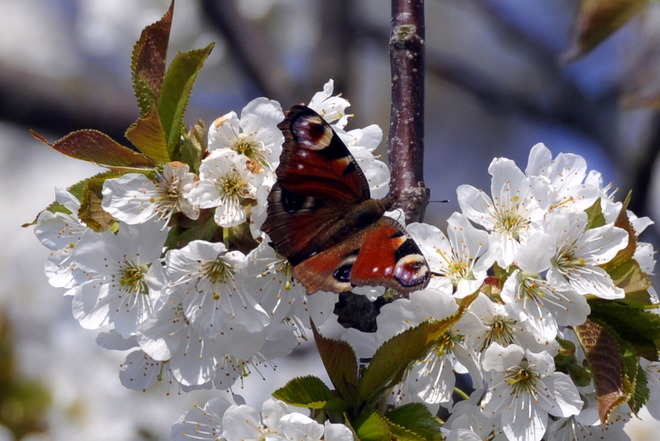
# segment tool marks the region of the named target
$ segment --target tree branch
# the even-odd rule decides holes
[[[390,41],[391,91],[391,107],[390,126],[388,146],[390,162],[392,166],[392,176],[390,194],[394,201],[394,206],[404,210],[408,222],[422,220],[429,198],[430,192],[423,182],[424,126],[424,47],[425,43],[424,12],[424,0],[392,0],[392,21]]]

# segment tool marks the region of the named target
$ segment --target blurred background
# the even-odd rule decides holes
[[[53,187],[66,187],[101,170],[95,166],[63,157],[30,137],[30,128],[52,141],[75,129],[96,128],[124,143],[123,132],[139,115],[132,92],[129,66],[131,50],[143,27],[159,19],[169,6],[169,0],[0,0],[0,201],[1,205],[0,300],[0,423],[0,440],[137,440],[168,439],[170,424],[194,402],[203,404],[212,391],[180,396],[174,387],[143,393],[123,388],[117,374],[124,355],[97,348],[93,333],[82,329],[71,316],[70,300],[49,285],[42,271],[47,254],[30,229],[20,228],[54,199]],[[491,181],[486,169],[494,156],[510,157],[524,170],[530,147],[542,141],[556,154],[566,152],[580,154],[616,188],[621,199],[633,188],[632,211],[660,221],[660,119],[657,110],[637,104],[660,93],[660,3],[648,7],[593,51],[573,63],[560,62],[571,45],[570,28],[579,2],[570,0],[427,0],[426,43],[427,50],[425,179],[434,200],[450,199],[450,203],[429,205],[426,221],[444,228],[444,220],[458,208],[454,189],[465,182],[488,191]],[[388,45],[391,4],[386,0],[178,0],[175,9],[169,54],[217,42],[199,78],[188,109],[187,124],[201,118],[208,123],[231,109],[239,112],[250,99],[263,95],[281,101],[283,108],[308,100],[330,78],[335,79],[335,90],[349,99],[355,116],[348,129],[376,123],[387,131],[390,105]],[[275,374],[253,375],[245,386],[271,391],[285,382],[286,364]],[[644,421],[627,429],[634,440],[653,439],[652,419],[643,413]],[[656,223],[641,237],[659,248],[659,227]]]

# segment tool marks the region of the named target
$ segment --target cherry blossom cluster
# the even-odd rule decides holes
[[[321,440],[330,441],[353,441],[353,436],[350,430],[344,424],[334,424],[328,421],[323,424],[318,423],[307,415],[293,409],[281,401],[273,399],[266,400],[263,404],[261,413],[252,407],[244,404],[237,404],[221,396],[210,400],[203,408],[197,407],[183,415],[172,427],[172,439],[200,439],[233,441],[252,440],[293,441],[302,440],[317,441]],[[240,396],[233,396],[239,402]]]
[[[445,319],[457,312],[459,299],[477,291],[481,292],[468,311],[428,354],[411,367],[404,379],[391,394],[391,405],[416,402],[425,404],[433,413],[445,408],[451,415],[442,428],[447,440],[482,439],[503,440],[628,439],[623,429],[631,414],[626,404],[617,409],[607,425],[599,420],[594,383],[576,385],[569,375],[556,369],[555,358],[562,349],[559,340],[575,345],[580,364],[586,359],[572,328],[585,322],[590,311],[586,296],[620,300],[625,294],[599,265],[609,262],[629,241],[628,233],[614,224],[622,205],[614,201],[598,172],[588,172],[583,157],[561,153],[555,159],[542,143],[531,148],[527,169],[521,171],[511,159],[495,158],[489,169],[492,179],[490,195],[469,185],[461,186],[457,191],[461,212],[450,216],[446,234],[430,224],[412,223],[407,228],[425,254],[435,275],[428,287],[382,307],[376,333],[364,333],[350,328],[343,337],[353,345],[361,359],[369,359],[380,345],[397,334],[424,321]],[[192,428],[213,420],[214,435],[194,434],[201,439],[233,439],[226,429],[231,424],[222,417],[209,418],[198,411],[186,415],[173,429],[174,439],[184,439],[183,420]],[[660,363],[643,360],[651,392],[649,409],[656,418],[660,417],[657,404],[660,400]],[[646,274],[654,270],[653,248],[649,243],[637,242],[634,257]],[[589,228],[587,211],[595,205],[604,218],[602,226]],[[629,214],[636,237],[652,222]],[[252,408],[242,407],[242,421],[258,421],[258,415]],[[457,384],[457,378],[469,378],[468,386]],[[264,430],[262,425],[251,423],[252,430]],[[494,287],[495,272],[501,288]]]
[[[81,202],[67,190],[56,190],[56,200],[65,210],[42,212],[34,231],[51,253],[45,265],[49,282],[72,296],[73,314],[84,328],[98,330],[98,344],[109,349],[129,351],[119,376],[126,387],[143,390],[161,381],[176,383],[183,390],[213,387],[224,391],[256,367],[287,354],[308,335],[310,317],[318,326],[331,317],[337,295],[323,292],[309,297],[293,277],[291,265],[273,251],[260,227],[266,216],[266,200],[273,184],[284,138],[277,125],[285,118],[280,104],[262,97],[247,103],[239,117],[234,111],[214,121],[208,131],[208,147],[197,171],[180,162],[169,162],[156,174],[135,172],[104,180],[101,207],[116,220],[116,227],[99,233],[78,218]],[[586,322],[590,309],[587,298],[622,299],[625,294],[603,267],[631,242],[629,231],[614,225],[622,210],[598,172],[588,170],[584,158],[566,153],[554,157],[542,143],[532,148],[524,171],[509,159],[495,158],[488,170],[492,177],[490,193],[463,184],[456,192],[461,211],[448,218],[447,232],[420,222],[406,227],[425,255],[434,275],[428,287],[382,307],[375,334],[349,329],[344,336],[363,359],[369,359],[383,342],[423,321],[444,319],[456,313],[461,298],[480,292],[465,314],[425,357],[412,365],[390,397],[390,404],[423,403],[434,413],[443,408],[451,415],[442,428],[447,440],[480,439],[501,440],[624,439],[623,426],[630,416],[626,404],[619,407],[607,426],[599,421],[594,383],[579,384],[556,367],[556,358],[568,344],[581,364],[586,359],[573,328]],[[320,423],[276,400],[265,401],[262,411],[218,397],[184,415],[172,430],[173,439],[353,440],[351,431],[342,424]],[[388,194],[389,170],[372,153],[383,137],[377,125],[346,132],[348,101],[334,94],[331,81],[307,104],[330,122],[365,172],[374,199]],[[643,272],[652,275],[655,263],[651,244],[635,241],[634,258]],[[660,402],[660,363],[643,360],[653,404]],[[252,240],[246,249],[227,248],[228,234],[241,226]],[[636,238],[652,221],[627,212]],[[177,227],[195,224],[196,239],[178,243]],[[224,234],[200,240],[206,230]],[[653,417],[660,418],[657,405]]]
[[[265,219],[267,197],[276,178],[274,171],[278,163],[284,138],[277,124],[285,118],[279,103],[260,97],[245,105],[240,117],[233,111],[215,121],[208,131],[208,149],[197,172],[180,162],[168,162],[156,177],[143,173],[128,173],[104,181],[102,208],[117,221],[118,228],[97,232],[79,220],[80,201],[66,190],[56,190],[56,201],[67,209],[55,212],[46,210],[39,216],[35,231],[42,244],[52,251],[45,266],[49,282],[73,297],[73,314],[83,327],[100,331],[98,343],[108,349],[131,350],[121,368],[120,379],[127,388],[147,389],[162,379],[176,383],[186,390],[210,387],[229,389],[237,379],[250,373],[251,368],[287,354],[306,337],[311,317],[319,325],[332,315],[336,294],[307,296],[303,287],[293,279],[291,266],[268,246],[259,227]],[[352,150],[368,176],[373,194],[382,197],[387,193],[389,169],[371,153],[381,141],[382,131],[375,125],[346,132],[348,100],[334,95],[332,80],[308,104],[324,117]],[[210,240],[193,240],[180,247],[168,242],[173,229],[187,222],[198,222],[198,229],[228,232],[230,228],[248,224],[255,243],[262,243],[246,253],[228,248],[221,237]]]
[[[554,358],[562,351],[559,341],[569,341],[578,352],[579,364],[586,360],[572,327],[583,324],[589,314],[588,296],[611,300],[623,298],[625,294],[600,265],[610,262],[629,242],[628,232],[614,225],[622,207],[621,202],[614,202],[598,171],[588,172],[585,160],[578,155],[560,154],[555,159],[544,144],[537,144],[530,151],[527,168],[523,171],[512,161],[504,158],[493,159],[488,171],[492,175],[490,194],[469,185],[461,185],[456,192],[461,211],[449,217],[446,234],[430,224],[410,223],[407,228],[422,250],[435,274],[427,288],[383,307],[378,318],[378,331],[372,335],[350,329],[345,338],[361,350],[358,356],[367,358],[385,341],[406,329],[427,320],[443,320],[457,311],[457,300],[477,291],[481,291],[467,313],[426,357],[412,366],[403,382],[392,393],[392,403],[423,402],[435,411],[444,406],[452,415],[443,427],[449,440],[470,439],[514,440],[609,439],[628,439],[622,429],[629,416],[626,405],[620,407],[609,425],[601,424],[598,417],[594,383],[578,387],[568,375],[556,369]],[[645,273],[652,274],[655,265],[653,247],[650,243],[637,242],[633,257]],[[645,362],[653,397],[660,398],[660,363]],[[456,373],[469,375],[471,387],[462,389],[460,401],[456,402]],[[636,237],[652,222],[647,218],[638,218],[628,212]],[[587,212],[591,209],[603,215],[602,226],[590,227]],[[656,419],[660,414],[657,408],[652,411]]]

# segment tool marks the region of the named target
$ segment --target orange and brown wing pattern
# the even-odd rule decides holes
[[[321,290],[339,293],[349,291],[356,286],[386,286],[405,293],[426,287],[430,274],[427,263],[418,247],[396,221],[383,217],[388,201],[371,199],[366,178],[348,149],[326,121],[314,111],[304,106],[294,106],[279,126],[286,138],[277,171],[277,181],[268,197],[267,218],[261,229],[270,236],[273,247],[293,265],[296,277],[310,293]]]
[[[275,249],[295,265],[312,254],[337,242],[332,232],[341,228],[344,235],[352,233],[342,226],[342,217],[345,212],[369,198],[369,191],[367,181],[357,163],[339,137],[325,121],[313,110],[304,106],[294,106],[279,126],[285,137],[280,163],[276,170],[277,180],[268,198],[267,218],[262,228],[269,236]]]
[[[426,287],[430,277],[430,269],[418,246],[396,221],[383,217],[377,222],[355,234],[336,246],[314,255],[294,267],[295,276],[307,289],[310,294],[320,290],[340,293],[349,291],[356,286],[384,286],[402,293],[412,292]]]
[[[370,198],[368,183],[362,171],[346,146],[323,118],[310,108],[303,106],[294,106],[289,112],[285,120],[279,126],[285,136],[285,140],[279,166],[276,172],[280,186],[293,193],[341,203],[357,203]]]

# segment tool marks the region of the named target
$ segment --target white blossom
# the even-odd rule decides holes
[[[209,129],[208,136],[208,147],[209,151],[229,149],[245,157],[252,163],[251,168],[255,170],[262,166],[268,166],[278,163],[284,137],[277,126],[284,118],[284,114],[279,103],[261,96],[249,102],[242,110],[240,120],[235,112],[231,112],[215,120]]]
[[[191,219],[197,219],[199,215],[199,209],[196,205],[192,205],[185,197],[184,190],[192,186],[197,177],[189,171],[188,165],[178,162],[170,162],[165,164],[162,173],[157,174],[154,180],[141,173],[128,173],[118,178],[108,179],[104,182],[102,207],[110,214],[117,219],[128,224],[137,224],[146,222],[150,220],[167,224],[175,213],[181,212]]]
[[[548,425],[548,414],[560,417],[565,417],[578,414],[583,405],[575,385],[567,375],[556,371],[552,357],[546,353],[534,353],[517,345],[501,346],[494,342],[485,352],[482,364],[484,370],[490,373],[489,386],[480,405],[486,414],[499,415],[503,430],[510,441],[522,440],[537,441],[543,437]]]
[[[187,197],[191,204],[197,205],[201,208],[216,208],[214,217],[217,224],[222,227],[230,227],[239,225],[247,220],[247,215],[244,204],[248,201],[256,199],[256,189],[260,184],[265,174],[263,170],[259,173],[253,173],[249,168],[248,158],[231,150],[224,149],[212,151],[202,162],[200,166],[200,179],[195,186],[190,187]]]
[[[225,325],[231,323],[240,324],[253,331],[261,330],[269,321],[269,316],[237,279],[237,274],[246,266],[246,257],[238,251],[227,251],[224,244],[195,240],[182,248],[170,250],[166,256],[166,269],[169,281],[167,288],[168,292],[181,293],[183,312],[193,328],[205,336],[215,337]]]
[[[165,283],[160,257],[167,232],[159,225],[142,224],[138,225],[121,224],[117,235],[109,231],[86,235],[79,241],[74,253],[75,263],[88,275],[89,280],[71,289],[69,293],[74,295],[73,304],[74,317],[86,328],[96,329],[108,324],[113,324],[115,329],[124,337],[132,335],[138,326],[152,314],[154,304]]]
[[[213,441],[227,440],[221,436],[223,431],[222,422],[222,417],[228,408],[235,405],[233,402],[223,397],[217,397],[208,401],[203,407],[197,406],[180,417],[178,421],[172,426],[171,433],[171,439],[174,441],[187,441],[191,439]]]
[[[616,287],[608,274],[599,266],[608,262],[628,243],[628,233],[624,230],[610,224],[595,228],[587,229],[587,213],[581,213],[561,212],[550,217],[546,230],[553,240],[555,244],[554,256],[550,259],[551,265],[547,275],[548,281],[560,288],[569,288],[583,295],[592,295],[607,299],[622,298],[625,294],[622,288]]]
[[[350,103],[339,95],[333,95],[334,89],[334,81],[331,79],[324,84],[322,91],[316,93],[308,103],[308,107],[314,110],[325,119],[328,123],[333,125],[337,128],[343,129],[346,125],[350,116],[352,116],[346,113],[346,108],[350,106]]]
[[[449,405],[455,382],[455,372],[470,373],[477,384],[481,381],[481,374],[478,366],[474,349],[465,343],[464,335],[482,332],[483,325],[476,317],[468,313],[459,322],[446,332],[421,360],[413,365],[397,393],[397,398],[405,402],[412,401],[420,401],[430,404]],[[447,284],[443,290],[429,288],[411,293],[409,299],[400,299],[382,308],[378,320],[377,340],[383,342],[406,329],[428,320],[441,320],[450,316],[459,309]]]
[[[418,245],[427,259],[432,272],[450,280],[456,292],[457,297],[464,297],[474,292],[481,286],[487,275],[487,270],[492,264],[492,260],[485,255],[488,248],[488,235],[485,231],[477,229],[471,225],[466,217],[459,213],[453,213],[448,220],[448,232],[447,236],[434,226],[426,224],[415,223],[408,225],[407,229]],[[431,281],[432,285],[439,278],[434,278]]]
[[[491,188],[492,198],[483,191],[468,185],[460,185],[457,190],[457,198],[463,214],[473,222],[482,226],[490,233],[489,240],[490,253],[500,266],[506,267],[512,263],[516,253],[521,244],[525,243],[531,234],[539,230],[539,222],[543,220],[547,210],[547,201],[543,201],[541,196],[547,193],[547,184],[540,180],[526,177],[513,161],[503,158],[496,158],[489,167],[488,172],[492,175]]]
[[[51,251],[45,265],[45,272],[49,282],[53,287],[71,288],[89,279],[88,275],[76,265],[73,256],[75,248],[84,235],[95,233],[77,218],[80,207],[80,203],[76,197],[64,189],[56,189],[56,201],[64,207],[67,211],[52,212],[48,210],[43,211],[38,217],[35,227],[35,234],[42,244]]]

